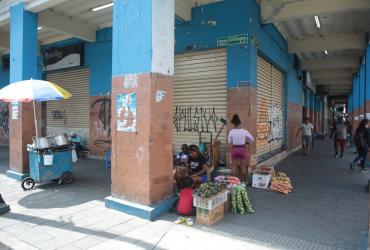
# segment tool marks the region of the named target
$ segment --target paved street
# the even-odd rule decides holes
[[[48,184],[27,192],[22,191],[19,183],[6,177],[5,172],[8,165],[7,148],[0,147],[0,190],[7,202],[11,204],[12,212],[0,217],[0,249],[164,249],[358,249],[359,234],[367,230],[368,214],[368,194],[365,188],[368,177],[368,173],[351,172],[348,167],[348,162],[355,154],[347,152],[345,160],[333,158],[329,142],[320,142],[310,159],[296,153],[280,163],[276,168],[285,172],[291,177],[294,187],[293,193],[288,196],[257,189],[249,189],[250,198],[257,214],[240,216],[229,213],[220,223],[210,228],[198,225],[191,227],[173,224],[176,215],[166,214],[155,222],[150,222],[122,213],[104,208],[103,198],[110,194],[110,177],[102,162],[94,160],[82,160],[77,163],[74,173],[77,179],[70,185]]]

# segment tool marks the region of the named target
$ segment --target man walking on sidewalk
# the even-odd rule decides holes
[[[369,171],[366,168],[367,158],[370,142],[370,130],[368,127],[368,121],[367,119],[363,119],[360,123],[355,133],[354,140],[354,142],[357,148],[358,154],[358,156],[351,162],[350,166],[351,170],[354,170],[354,168],[357,163],[357,162],[361,160],[360,164],[361,168],[361,172],[365,172]]]

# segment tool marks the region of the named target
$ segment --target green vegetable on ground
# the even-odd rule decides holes
[[[248,213],[254,213],[254,211],[250,202],[249,199],[247,192],[244,185],[234,185],[232,188],[232,212],[235,213],[243,214]]]

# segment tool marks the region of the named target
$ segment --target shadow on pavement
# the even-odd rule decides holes
[[[37,184],[34,190],[24,191],[29,194],[22,198],[18,202],[19,204],[27,208],[37,209],[38,208],[44,209],[51,208],[62,208],[77,205],[91,201],[96,200],[104,201],[104,198],[110,195],[110,188],[111,184],[110,177],[110,170],[105,168],[103,161],[86,159],[83,159],[74,164],[73,173],[75,178],[73,183],[66,185],[59,185],[58,183],[54,182],[42,184],[43,185]]]
[[[0,249],[5,250],[11,250],[14,249],[0,242]]]
[[[88,235],[102,237],[107,239],[113,239],[128,243],[135,245],[144,249],[148,249],[167,250],[163,248],[155,246],[151,244],[144,241],[109,232],[98,230],[91,229],[74,225],[73,222],[59,221],[45,219],[38,217],[11,212],[5,216],[9,219],[16,220],[23,222],[35,223],[36,220],[39,225],[46,224],[53,227],[58,228],[63,228],[67,229],[72,232],[77,232]],[[1,244],[0,242],[0,249],[3,249]]]

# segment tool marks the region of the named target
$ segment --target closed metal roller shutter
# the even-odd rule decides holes
[[[284,80],[283,73],[271,64],[262,58],[258,56],[257,77],[257,156],[261,157],[262,156],[269,157],[274,151],[278,150],[283,146],[285,129],[284,113]]]
[[[222,125],[219,119],[226,118],[227,98],[226,73],[227,75],[227,54],[225,49],[217,49],[202,52],[188,53],[175,56],[175,73],[174,96],[174,115],[173,142],[175,152],[179,151],[181,144],[199,144],[199,131],[210,131],[214,139]],[[220,148],[221,158],[224,159],[225,155],[226,132],[224,129],[218,139],[221,143]],[[205,140],[209,140],[209,134],[204,133]]]
[[[66,71],[47,73],[47,80],[59,85],[70,92],[72,95],[71,99],[56,101],[48,101],[46,105],[46,127],[47,135],[54,135],[60,133],[72,131],[79,133],[84,138],[82,139],[87,140],[89,135],[89,80],[90,76],[89,69],[85,68],[79,68]]]

